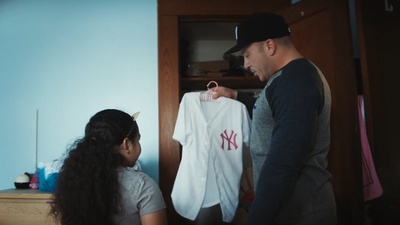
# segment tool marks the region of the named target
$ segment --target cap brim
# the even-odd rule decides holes
[[[229,55],[236,52],[240,51],[244,46],[238,44],[236,45],[224,53],[224,57],[226,55]]]

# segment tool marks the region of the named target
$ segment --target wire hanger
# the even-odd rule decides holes
[[[212,97],[215,92],[217,91],[218,87],[218,83],[215,81],[210,81],[207,85],[207,91],[205,91],[200,93],[200,100],[203,101],[215,101],[218,99],[213,99]],[[214,92],[213,90],[209,88],[210,84],[212,84],[213,82],[216,86]]]

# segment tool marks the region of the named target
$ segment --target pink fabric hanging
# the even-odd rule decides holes
[[[371,152],[367,137],[365,123],[364,125],[363,106],[364,99],[363,95],[358,95],[358,105],[359,119],[360,133],[362,149],[362,162],[363,182],[364,202],[380,197],[383,193],[383,191],[375,169],[375,168]]]

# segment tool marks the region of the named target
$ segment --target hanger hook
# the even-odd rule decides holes
[[[215,90],[214,91],[214,92],[217,91],[218,87],[218,83],[215,81],[210,81],[207,85],[207,89],[209,89],[209,85],[212,83],[214,83],[216,86]]]

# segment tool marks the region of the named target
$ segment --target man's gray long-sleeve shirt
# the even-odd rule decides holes
[[[254,104],[254,98],[249,98],[240,92],[237,99],[245,104],[252,115],[252,126],[250,146],[252,156],[255,188],[255,197],[246,223],[255,225],[268,224],[336,224],[336,205],[332,187],[331,176],[327,169],[327,158],[330,142],[330,120],[331,98],[329,87],[322,73],[310,62],[306,59],[296,59],[289,63],[270,78],[261,94]]]

